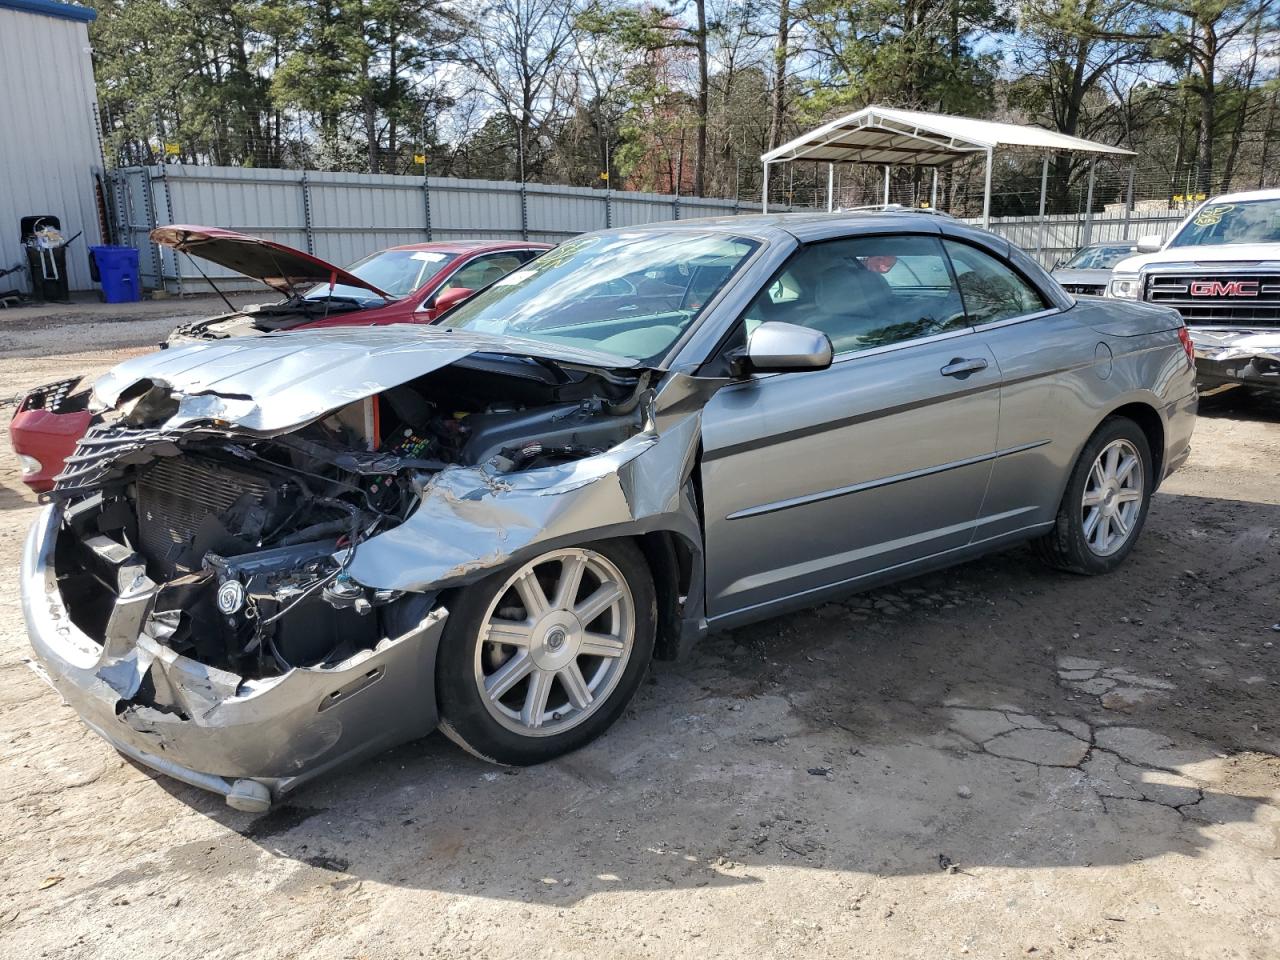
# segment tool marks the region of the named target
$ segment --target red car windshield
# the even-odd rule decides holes
[[[457,258],[456,254],[437,251],[388,250],[369,255],[348,268],[349,272],[397,298],[407,297],[418,289],[450,262]],[[363,304],[380,305],[385,302],[369,290],[339,283],[333,287],[332,297],[355,300]],[[324,299],[332,294],[328,284],[320,284],[310,289],[303,297],[310,300]]]

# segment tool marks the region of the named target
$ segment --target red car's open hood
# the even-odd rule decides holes
[[[280,243],[215,227],[176,224],[158,227],[150,232],[152,242],[201,258],[259,281],[286,295],[294,295],[316,284],[338,283],[367,289],[389,301],[395,298],[342,268]]]

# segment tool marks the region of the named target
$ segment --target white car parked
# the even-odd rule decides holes
[[[1237,384],[1280,390],[1280,189],[1225,194],[1205,201],[1190,214],[1166,243],[1155,237],[1143,237],[1138,244],[1139,254],[1117,264],[1106,293],[1108,297],[1141,300],[1174,307],[1181,312],[1194,341],[1198,379],[1202,386]]]

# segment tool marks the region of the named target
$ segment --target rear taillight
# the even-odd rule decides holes
[[[1184,326],[1178,329],[1178,336],[1190,363],[1194,366],[1194,345],[1188,329]]]

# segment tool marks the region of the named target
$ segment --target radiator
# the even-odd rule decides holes
[[[264,502],[271,490],[267,478],[235,470],[222,464],[189,456],[162,459],[142,472],[137,481],[137,508],[141,551],[148,559],[168,573],[188,572],[191,568],[181,563],[181,556],[204,521],[224,513],[246,493],[259,503]]]

